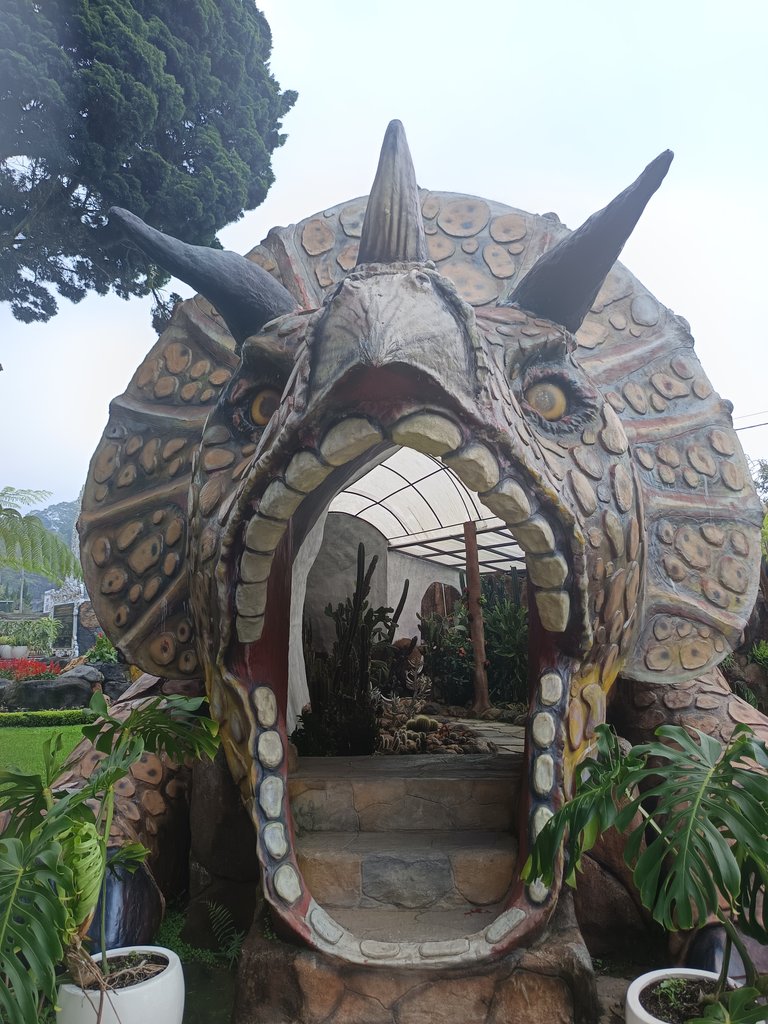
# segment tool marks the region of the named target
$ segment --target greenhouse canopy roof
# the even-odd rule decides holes
[[[480,570],[484,573],[524,567],[524,555],[503,522],[482,505],[476,495],[467,489],[455,474],[437,459],[408,448],[398,448],[336,496],[330,506],[330,511],[346,513],[364,519],[384,535],[390,549],[459,569],[465,567],[464,523],[472,519],[476,524]]]

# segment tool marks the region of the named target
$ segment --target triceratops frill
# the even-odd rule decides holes
[[[294,558],[318,515],[355,474],[397,444],[441,458],[509,529],[524,552],[531,591],[531,683],[519,855],[570,790],[574,767],[585,754],[617,676],[636,681],[682,683],[713,669],[738,642],[756,594],[761,511],[729,414],[701,369],[686,322],[658,303],[615,259],[672,160],[665,153],[606,208],[571,234],[551,215],[535,216],[475,197],[418,191],[402,127],[389,127],[372,196],[338,206],[285,229],[275,229],[246,259],[169,240],[119,211],[115,214],[149,255],[208,295],[185,302],[111,411],[110,422],[91,465],[80,524],[84,573],[102,625],[131,661],[156,674],[190,676],[203,672],[230,766],[257,827],[264,893],[293,936],[351,963],[369,963],[371,950],[315,903],[297,863],[287,787],[287,714],[306,699],[289,676],[289,616]],[[534,941],[555,907],[557,891],[517,880],[493,923],[425,953],[421,943],[395,941],[375,954],[380,965],[478,963]]]

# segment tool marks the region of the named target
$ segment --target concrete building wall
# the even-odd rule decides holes
[[[432,583],[439,582],[452,586],[460,590],[459,570],[451,568],[395,551],[390,551],[388,565],[388,605],[394,609],[401,595],[404,580],[409,578],[409,590],[396,636],[419,636],[418,621],[423,596]]]
[[[333,620],[324,613],[329,602],[333,607],[353,594],[356,582],[358,544],[362,541],[365,547],[366,567],[374,555],[380,556],[372,580],[369,602],[374,607],[388,604],[387,567],[388,563],[386,539],[380,532],[363,520],[343,513],[330,512],[327,517],[321,546],[307,579],[304,614],[312,626],[313,643],[316,649],[331,650],[336,635]]]

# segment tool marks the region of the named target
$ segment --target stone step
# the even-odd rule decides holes
[[[302,837],[297,844],[298,863],[315,900],[327,908],[346,907],[413,910],[482,907],[496,904],[503,899],[512,880],[516,865],[516,843],[514,837],[501,831],[427,831],[310,833]]]
[[[421,910],[358,908],[327,908],[327,912],[340,924],[349,929],[359,940],[370,939],[387,942],[408,941],[442,941],[460,938],[483,930],[494,921],[503,908],[501,904],[482,907],[471,907]]]
[[[313,832],[367,832],[444,830],[482,830],[511,831],[515,819],[523,756],[517,752],[487,755],[430,755],[341,758],[300,758],[297,771],[288,778],[291,806],[298,833]]]

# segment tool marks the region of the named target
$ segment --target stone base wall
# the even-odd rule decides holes
[[[493,963],[477,965],[459,963],[449,969],[359,967],[279,940],[259,921],[248,937],[240,961],[233,1024],[511,1024],[593,1024],[599,1018],[595,980],[588,955],[574,918],[568,894],[563,897],[551,930],[534,948],[515,952]]]

